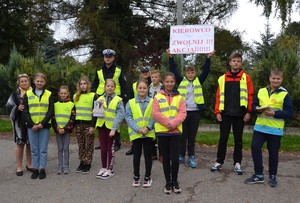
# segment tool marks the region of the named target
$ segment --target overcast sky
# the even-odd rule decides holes
[[[252,40],[260,41],[260,33],[264,33],[265,29],[265,25],[267,24],[267,19],[262,15],[263,9],[262,7],[258,7],[253,3],[248,3],[247,4],[248,0],[239,0],[239,7],[235,14],[232,17],[224,27],[232,31],[237,30],[242,33],[242,39],[250,43],[254,41]],[[273,12],[269,20],[271,28],[271,32],[276,34],[276,35],[280,33],[281,29],[281,20],[275,17]],[[299,11],[292,14],[292,21],[300,21]]]

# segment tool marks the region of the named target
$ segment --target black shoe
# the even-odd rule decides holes
[[[85,166],[83,162],[80,162],[80,164],[76,170],[76,173],[81,173]]]
[[[16,171],[16,175],[18,176],[22,176],[23,175],[23,171]]]
[[[26,169],[31,172],[33,172],[33,168],[29,168],[26,164]]]
[[[89,173],[91,168],[91,164],[86,164],[83,169],[82,172],[83,176],[84,175]]]
[[[130,148],[126,153],[126,155],[133,155],[133,148]]]
[[[98,145],[93,148],[96,150],[98,150],[102,148],[100,147],[102,146]]]
[[[37,179],[39,177],[39,173],[38,169],[33,169],[32,176],[31,174],[31,179]]]
[[[45,179],[46,177],[46,173],[45,169],[41,169],[39,175],[39,179]]]
[[[120,150],[121,145],[118,144],[114,146],[114,151],[116,151]]]

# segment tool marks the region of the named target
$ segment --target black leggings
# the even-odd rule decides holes
[[[166,136],[158,136],[158,142],[160,147],[160,151],[163,157],[163,167],[165,178],[167,183],[169,183],[177,181],[178,176],[179,164],[179,152],[180,134],[176,134],[178,135]]]
[[[136,177],[140,177],[140,160],[142,152],[142,147],[144,150],[145,168],[145,177],[149,177],[151,176],[152,162],[152,145],[153,139],[151,138],[140,138],[132,141],[133,153],[133,158],[134,176]]]

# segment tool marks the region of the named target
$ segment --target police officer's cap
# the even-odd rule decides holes
[[[141,73],[145,72],[149,72],[150,71],[150,67],[146,66],[142,66],[144,67],[140,67],[139,70]]]
[[[104,51],[102,52],[104,56],[113,56],[117,53],[113,50],[111,49],[104,49],[106,50],[102,50]]]

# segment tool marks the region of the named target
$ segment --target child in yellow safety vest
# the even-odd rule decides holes
[[[97,99],[97,94],[90,92],[91,88],[91,83],[87,77],[83,77],[79,79],[79,80],[76,86],[77,91],[73,98],[76,109],[74,133],[77,138],[77,141],[79,150],[78,152],[80,163],[77,169],[76,168],[76,173],[88,174],[90,172],[94,149],[94,133],[96,120],[97,118],[93,116],[94,101],[98,100]]]
[[[255,123],[251,147],[252,156],[254,164],[254,174],[249,178],[245,180],[246,184],[264,183],[263,166],[262,147],[265,142],[267,142],[267,146],[269,157],[269,184],[272,188],[277,186],[277,179],[276,179],[278,163],[278,156],[280,148],[280,144],[284,131],[285,119],[291,118],[293,114],[293,105],[291,99],[291,97],[286,89],[281,86],[283,79],[283,72],[277,69],[271,71],[269,78],[270,85],[259,90],[257,96],[254,101],[253,107],[258,114],[257,119]]]
[[[155,138],[154,127],[154,121],[152,118],[152,107],[153,99],[148,96],[148,83],[145,79],[140,79],[137,83],[136,88],[137,92],[137,96],[129,101],[126,105],[126,111],[125,118],[127,122],[128,126],[128,130],[130,141],[132,141],[133,147],[133,160],[134,174],[132,186],[136,187],[140,186],[140,160],[143,148],[145,163],[145,175],[144,180],[143,187],[150,187],[152,183],[151,175],[152,161],[152,143]]]
[[[116,82],[112,79],[106,79],[105,84],[105,93],[99,97],[97,101],[99,105],[103,105],[104,113],[104,117],[97,117],[96,127],[98,128],[98,132],[99,140],[101,148],[101,157],[102,167],[97,174],[96,177],[104,180],[109,178],[113,176],[114,174],[113,164],[115,155],[114,154],[114,149],[115,139],[119,131],[120,126],[125,115],[124,105],[121,97],[117,96],[114,92],[116,87]]]
[[[70,96],[69,88],[66,86],[61,86],[58,93],[59,101],[54,104],[54,116],[52,119],[52,126],[56,134],[56,139],[58,147],[58,162],[57,173],[58,175],[62,173],[67,174],[69,173],[69,151],[70,135],[75,124],[75,104],[71,101]]]
[[[182,96],[180,95],[178,91],[174,89],[176,80],[173,73],[167,73],[163,78],[163,87],[161,91],[156,95],[153,101],[152,115],[155,121],[155,133],[157,137],[161,153],[163,157],[163,169],[166,181],[166,185],[164,189],[164,193],[169,194],[173,191],[176,193],[180,193],[181,191],[178,180],[179,160],[179,151],[180,137],[182,133],[182,124],[186,117],[186,106]]]

